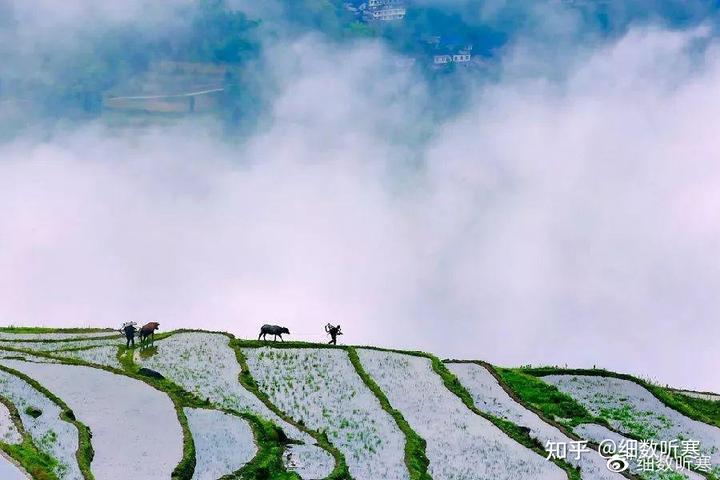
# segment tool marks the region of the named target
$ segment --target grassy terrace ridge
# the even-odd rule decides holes
[[[92,436],[90,429],[76,419],[73,412],[63,401],[32,378],[16,370],[0,365],[0,370],[22,379],[49,399],[61,409],[60,419],[73,424],[78,429],[78,448],[76,452],[76,457],[79,468],[85,480],[95,480],[90,468],[90,466],[94,453],[90,440]],[[52,470],[58,461],[40,452],[26,433],[24,433],[22,443],[17,449],[10,445],[5,451],[18,461],[32,474],[33,478],[41,478],[47,474],[46,478],[56,478]],[[35,475],[35,470],[39,470],[37,477]],[[46,471],[49,466],[51,471]],[[28,462],[27,466],[22,462]]]
[[[20,444],[15,445],[0,443],[0,448],[24,469],[34,480],[58,480],[58,476],[54,473],[54,469],[57,464],[56,460],[38,449],[32,440],[29,433],[24,433]]]
[[[20,444],[8,444],[0,441],[0,449],[16,463],[27,473],[31,475],[33,479],[44,480],[57,480],[57,476],[54,472],[57,462],[54,458],[40,451],[34,443],[31,436],[25,429],[18,411],[14,404],[8,399],[0,395],[0,403],[4,404],[9,410],[11,419],[21,436],[22,440]]]
[[[504,384],[508,386],[523,403],[532,406],[534,411],[539,411],[543,417],[570,428],[586,423],[597,423],[611,429],[610,424],[604,419],[593,416],[588,410],[569,395],[562,392],[556,387],[526,373],[520,369],[493,367],[491,371],[497,374]]]
[[[663,404],[689,418],[718,427],[720,427],[720,401],[715,401],[698,398],[690,397],[668,387],[659,386],[629,374],[625,374],[603,369],[566,369],[554,367],[521,368],[520,370],[527,374],[539,377],[550,375],[571,375],[608,377],[631,381],[645,388]]]
[[[669,395],[665,402],[666,406],[673,402],[677,402],[680,404],[674,408],[685,415],[695,419],[715,426],[720,427],[720,399],[714,400],[699,398],[684,394],[680,392],[662,387],[654,387],[661,390],[660,395]],[[707,418],[707,421],[698,420],[703,417]],[[684,409],[688,409],[688,413],[685,413]]]
[[[720,394],[714,392],[704,391],[698,391],[689,389],[685,389],[671,388],[668,389],[676,393],[685,394],[689,393],[693,394],[706,395],[713,396],[718,398],[718,400],[713,400],[716,401],[720,401]]]

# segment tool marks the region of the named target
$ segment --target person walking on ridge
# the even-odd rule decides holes
[[[329,323],[325,326],[325,330],[331,337],[331,339],[329,343],[330,344],[336,345],[337,343],[337,336],[342,334],[340,325],[334,326]]]

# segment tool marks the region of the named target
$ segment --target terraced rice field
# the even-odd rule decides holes
[[[47,397],[25,381],[4,371],[0,371],[0,394],[11,402],[19,412],[21,421],[25,429],[29,434],[40,451],[57,460],[54,472],[60,479],[79,480],[83,478],[79,468],[75,454],[78,447],[78,430],[74,425],[61,419],[61,409]],[[32,411],[41,413],[37,416],[31,415]],[[8,366],[8,361],[2,361],[0,364]]]
[[[0,455],[0,477],[4,480],[26,480],[31,477],[23,470],[22,470],[16,465],[14,461],[4,455]]]
[[[53,342],[30,341],[24,342],[6,342],[0,341],[0,347],[4,347],[29,350],[34,351],[47,352],[71,349],[75,349],[88,347],[109,346],[119,346],[125,343],[118,337],[111,337],[106,339]]]
[[[706,393],[698,392],[683,390],[678,390],[677,392],[690,397],[717,402],[720,401],[720,395],[713,393]]]
[[[239,469],[253,458],[257,452],[252,430],[247,421],[241,418],[215,410],[186,408],[185,412],[195,445],[196,455],[196,466],[192,480],[215,480],[225,475],[229,475]]]
[[[60,340],[64,341],[68,340],[77,339],[98,338],[103,337],[112,338],[119,337],[120,335],[119,331],[109,330],[111,331],[84,332],[64,333],[16,333],[0,332],[0,341],[4,340],[23,341],[35,341]]]
[[[122,366],[117,357],[118,351],[118,347],[114,345],[86,348],[74,350],[65,350],[53,352],[55,356],[80,360],[90,363],[115,368],[121,370]]]
[[[594,442],[598,444],[603,441],[612,440],[616,446],[620,445],[628,440],[626,437],[603,426],[598,424],[581,424],[574,428],[574,432],[583,438]],[[639,471],[638,463],[634,458],[628,459],[630,466],[630,471],[635,474],[646,480],[665,480],[670,474],[663,472],[655,472]],[[685,469],[673,473],[673,480],[687,479],[692,480],[703,480],[705,477],[689,470]],[[672,467],[677,467],[676,461]]]
[[[61,363],[61,360],[59,360],[48,358],[44,358],[31,354],[21,353],[23,352],[6,351],[0,350],[0,359],[17,359],[24,360],[32,362],[41,363]]]
[[[21,443],[22,439],[21,433],[12,418],[8,407],[4,404],[0,402],[0,442],[11,444],[16,444]]]
[[[138,480],[168,478],[182,457],[182,432],[173,404],[166,395],[137,380],[89,367],[55,364],[40,364],[14,360],[3,360],[1,364],[23,373],[37,381],[62,399],[74,412],[78,420],[88,426],[92,432],[92,442],[95,452],[91,467],[96,479],[117,478],[118,472],[131,472],[133,478]]]
[[[309,435],[283,420],[240,384],[239,377],[241,370],[234,352],[229,345],[229,338],[221,334],[192,332],[194,333],[178,333],[154,343],[156,350],[149,355],[136,352],[135,359],[136,363],[156,371],[202,399],[208,399],[216,406],[241,412],[250,412],[271,421],[280,427],[289,438],[307,445],[306,449],[294,451],[292,464],[301,476],[320,471],[327,475],[332,471],[334,460],[331,455],[315,445],[315,440]]]
[[[400,411],[415,431],[427,441],[427,455],[430,461],[429,472],[435,480],[466,479],[522,479],[555,480],[568,479],[565,471],[512,440],[490,422],[467,409],[460,399],[446,389],[441,379],[432,369],[430,359],[390,352],[359,349],[358,354],[366,371],[371,375],[385,393],[393,407]]]
[[[311,428],[326,431],[329,438],[344,454],[352,476],[357,480],[373,480],[379,478],[390,480],[401,480],[409,478],[403,456],[405,439],[392,417],[383,410],[378,400],[358,375],[344,350],[248,348],[243,350],[252,374],[261,388],[279,408]]]
[[[476,406],[481,410],[511,421],[516,424],[530,429],[530,435],[538,440],[545,446],[549,442],[569,442],[574,441],[556,427],[545,422],[536,414],[515,401],[501,386],[493,375],[483,366],[472,363],[450,363],[446,366],[455,374],[472,396]],[[607,480],[624,478],[620,474],[612,472],[607,469],[606,462],[595,450],[577,460],[572,456],[568,459],[570,463],[579,467],[584,479],[593,480]]]
[[[95,479],[168,479],[180,469],[188,480],[211,480],[272,463],[272,478],[295,471],[303,480],[326,479],[337,465],[330,451],[345,463],[354,480],[408,480],[427,473],[435,480],[566,480],[569,473],[516,441],[460,400],[460,387],[426,356],[359,348],[352,361],[346,349],[309,346],[235,343],[249,346],[235,351],[228,335],[206,332],[176,332],[125,355],[124,340],[117,332],[36,333],[18,334],[0,331],[0,446],[13,456],[0,458],[0,480],[30,478],[15,462],[29,462],[23,455],[40,456],[29,464],[63,480],[85,480],[82,472],[88,465]],[[540,377],[572,396],[596,416],[603,418],[624,435],[665,440],[699,439],[703,451],[719,464],[720,428],[690,419],[667,407],[636,382],[596,376],[558,375]],[[519,402],[483,364],[450,362],[445,365],[469,393],[475,408],[524,428],[540,445],[571,442],[573,435],[595,442],[607,439],[626,440],[622,434],[594,423],[578,424],[572,433],[547,421]],[[583,480],[620,480],[619,474],[608,471],[605,460],[593,450],[577,459],[570,455],[568,462],[579,467]],[[683,475],[638,474],[644,480],[703,480],[697,473],[683,471]],[[289,439],[289,444],[262,427],[264,420],[280,427]],[[137,366],[161,373],[165,380],[138,376]],[[87,425],[95,457],[83,447]],[[183,449],[183,441],[192,438],[195,451]],[[702,403],[703,415],[713,415],[713,407]],[[712,394],[687,395],[713,401]],[[70,365],[69,360],[80,360],[92,366]],[[358,358],[365,372],[360,376],[355,368]],[[13,351],[19,347],[38,354]],[[240,370],[246,361],[250,372]],[[114,374],[99,366],[117,369]],[[72,410],[64,413],[58,404]],[[631,472],[639,466],[631,461]],[[195,464],[192,472],[184,466]]]
[[[711,457],[712,464],[717,468],[720,464],[720,428],[693,420],[666,406],[642,386],[632,381],[612,377],[579,375],[551,375],[540,378],[556,386],[562,391],[573,397],[595,415],[604,418],[618,431],[649,440],[674,440],[685,439],[700,441],[700,451]]]

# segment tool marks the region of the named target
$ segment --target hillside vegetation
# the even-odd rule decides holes
[[[249,8],[244,3],[227,0],[195,0],[184,2],[167,2],[162,22],[142,18],[74,25],[67,38],[45,38],[46,31],[34,31],[10,2],[0,3],[0,37],[7,40],[0,44],[0,54],[6,67],[0,74],[0,102],[4,106],[0,120],[0,138],[41,122],[83,121],[101,118],[112,127],[132,122],[133,126],[162,125],[189,114],[205,114],[221,122],[230,133],[252,128],[267,110],[268,102],[280,87],[275,72],[278,43],[282,52],[299,39],[314,37],[341,54],[365,39],[377,40],[389,55],[397,54],[398,62],[417,73],[443,101],[438,116],[462,107],[476,82],[494,81],[500,73],[502,52],[522,35],[531,35],[538,27],[536,13],[526,2],[500,2],[492,7],[493,15],[487,15],[476,2],[404,2],[408,12],[401,21],[368,22],[352,12],[346,0],[271,0],[267,8]],[[703,13],[689,8],[678,16],[678,7],[662,2],[642,8],[624,7],[621,16],[606,2],[567,2],[556,6],[584,20],[586,28],[576,34],[590,38],[621,35],[632,23],[651,17],[661,18],[670,25],[694,22]],[[433,55],[456,52],[459,46],[471,48],[474,68],[434,65]],[[314,56],[312,49],[299,55]],[[612,11],[614,22],[607,21]]]

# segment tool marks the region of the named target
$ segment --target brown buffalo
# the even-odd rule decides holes
[[[154,339],[154,331],[159,329],[159,322],[150,322],[141,327],[139,334],[141,342],[145,341],[149,336],[152,343]]]

